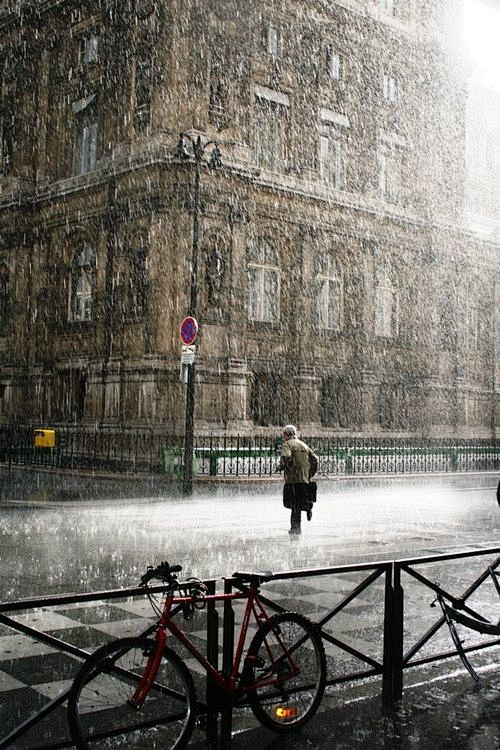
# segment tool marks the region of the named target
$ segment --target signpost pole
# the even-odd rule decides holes
[[[193,485],[194,430],[195,388],[195,362],[188,366],[188,374],[186,396],[184,455],[183,494],[192,495]],[[196,317],[197,307],[198,267],[199,243],[200,194],[200,182],[201,162],[203,151],[199,151],[194,143],[195,168],[194,193],[193,229],[192,244],[191,278],[190,291],[190,315]]]
[[[209,168],[215,168],[221,166],[222,162],[220,152],[215,141],[208,141],[203,144],[200,135],[196,139],[187,133],[181,133],[175,155],[182,160],[190,159],[190,155],[186,145],[186,139],[191,143],[192,153],[194,157],[195,172],[194,179],[194,201],[191,271],[189,315],[193,321],[197,313],[198,270],[199,254],[199,229],[201,213],[200,180],[201,172],[201,165],[204,158],[205,150],[213,144],[213,149],[207,161]],[[192,362],[187,365],[187,379],[185,425],[183,490],[184,494],[191,495],[193,487],[194,428],[195,390],[195,366],[194,358]],[[194,343],[194,338],[190,341],[182,341],[187,345]],[[184,324],[189,319],[185,318]]]
[[[188,316],[182,321],[180,329],[180,334],[181,340],[184,345],[184,352],[181,356],[181,372],[185,366],[187,369],[187,379],[186,402],[185,425],[184,451],[183,493],[187,495],[192,494],[193,480],[194,434],[194,395],[195,389],[194,385],[195,365],[194,343],[198,332],[198,325],[196,320],[193,316]],[[192,354],[186,353],[191,350]]]

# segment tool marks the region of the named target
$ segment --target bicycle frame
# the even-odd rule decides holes
[[[225,594],[214,594],[205,596],[204,601],[225,601],[246,598],[246,604],[235,653],[229,675],[221,674],[198,649],[187,635],[171,617],[172,606],[193,602],[192,595],[174,597],[173,593],[167,593],[155,636],[156,647],[154,653],[149,657],[144,673],[130,702],[136,707],[140,708],[156,678],[167,639],[167,629],[182,644],[199,663],[217,686],[232,700],[245,692],[267,684],[277,684],[280,680],[275,677],[271,679],[261,679],[249,685],[241,686],[241,664],[251,616],[259,626],[270,619],[259,598],[258,588],[250,587],[244,591]],[[279,639],[284,655],[291,656],[283,643]],[[295,663],[291,663],[292,673],[296,670]]]

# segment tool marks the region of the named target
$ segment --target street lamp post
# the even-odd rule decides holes
[[[187,133],[181,133],[176,150],[176,157],[185,160],[190,160],[193,156],[195,166],[192,244],[191,274],[190,289],[189,315],[196,319],[197,313],[199,242],[199,228],[201,212],[200,181],[202,164],[205,160],[209,167],[216,168],[222,165],[220,150],[214,141],[208,141],[203,144],[200,135],[195,139]],[[188,365],[186,396],[184,447],[183,493],[191,496],[193,487],[194,428],[195,390],[195,361]],[[205,159],[205,154],[209,146],[213,146],[209,156]],[[192,155],[188,149],[186,140],[190,143]]]

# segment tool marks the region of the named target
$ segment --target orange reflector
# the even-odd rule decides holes
[[[291,719],[296,718],[297,714],[297,707],[277,707],[275,710],[276,717],[282,719]]]

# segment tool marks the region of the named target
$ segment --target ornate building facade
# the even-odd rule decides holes
[[[183,431],[185,386],[180,380],[180,322],[188,312],[193,248],[193,211],[198,221],[196,426],[198,432],[275,432],[278,425],[293,421],[309,434],[498,437],[500,425],[500,270],[498,237],[478,238],[464,227],[466,93],[458,45],[456,2],[381,0],[87,0],[0,1],[1,144],[0,203],[0,420],[57,424],[102,425]],[[215,170],[203,159],[197,191],[194,158],[180,158],[179,133],[217,143],[223,163]]]

